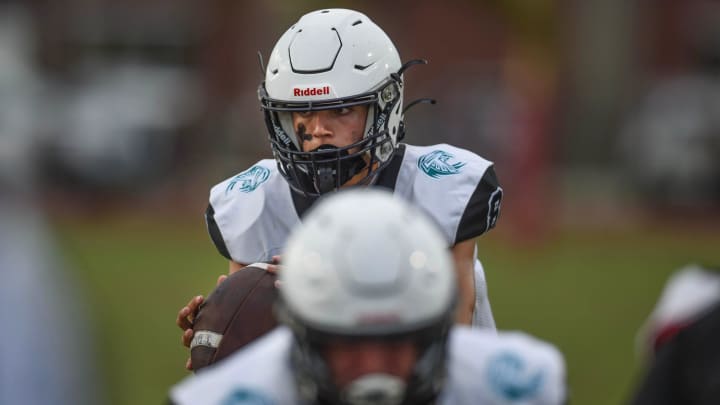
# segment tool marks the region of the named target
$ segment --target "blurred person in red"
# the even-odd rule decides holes
[[[695,405],[712,405],[720,403],[720,349],[717,345],[720,341],[720,270],[696,265],[689,265],[677,271],[669,280],[656,306],[642,329],[643,346],[651,357],[645,376],[634,394],[633,405],[668,405],[672,404]]]
[[[564,360],[555,347],[520,332],[499,332],[455,324],[454,316],[458,287],[453,262],[444,237],[431,218],[402,199],[386,191],[358,189],[340,192],[323,199],[311,210],[289,237],[283,267],[278,273],[281,281],[280,300],[276,308],[279,320],[284,324],[225,360],[185,380],[171,390],[171,400],[178,404],[217,404],[240,403],[288,404],[362,404],[407,405],[440,404],[466,405],[487,404],[562,405],[566,398]]]
[[[267,65],[265,80],[258,89],[261,107],[264,112],[274,159],[261,160],[250,168],[212,187],[206,218],[209,233],[219,252],[230,261],[230,274],[250,263],[269,261],[283,253],[288,234],[318,198],[343,188],[365,186],[385,188],[413,203],[440,224],[447,246],[452,252],[460,285],[457,322],[494,329],[495,324],[489,302],[483,267],[477,257],[476,238],[494,227],[498,218],[502,196],[493,163],[469,151],[445,144],[420,147],[402,143],[405,133],[404,112],[415,103],[403,104],[404,74],[410,66],[424,61],[412,61],[402,64],[397,50],[386,33],[364,14],[346,9],[324,9],[306,14],[283,34],[273,49]],[[193,336],[192,319],[204,297],[197,296],[178,312],[176,323],[183,331],[183,343],[189,347]]]

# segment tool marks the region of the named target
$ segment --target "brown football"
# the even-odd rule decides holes
[[[277,276],[259,267],[249,266],[232,274],[215,289],[201,305],[194,323],[194,335],[191,347],[191,357],[193,369],[197,371],[226,357],[274,328],[277,324],[272,310],[277,294],[274,284]]]

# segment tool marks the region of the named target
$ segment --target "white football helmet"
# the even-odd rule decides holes
[[[360,12],[343,9],[326,9],[308,13],[282,35],[275,46],[268,61],[265,80],[259,87],[258,94],[264,111],[273,153],[281,173],[295,190],[307,195],[318,195],[340,188],[347,180],[363,171],[368,173],[359,184],[370,184],[379,172],[389,163],[404,132],[403,115],[403,70],[416,60],[403,67],[398,53],[390,38],[372,21]],[[323,110],[347,107],[357,105],[369,105],[363,140],[344,147],[322,146],[314,151],[303,151],[292,123],[292,112]],[[358,147],[358,152],[348,153]]]
[[[456,281],[453,262],[445,241],[433,222],[420,211],[389,192],[370,189],[355,189],[332,194],[320,200],[290,237],[283,260],[284,264],[279,276],[282,283],[277,317],[290,326],[296,336],[293,363],[300,393],[308,400],[323,399],[335,403],[361,403],[368,398],[384,398],[388,404],[417,403],[435,396],[445,377],[445,358],[447,333],[452,324],[456,299]],[[323,344],[332,339],[410,339],[417,345],[418,359],[410,381],[401,382],[391,376],[365,376],[350,387],[335,387],[320,350]]]

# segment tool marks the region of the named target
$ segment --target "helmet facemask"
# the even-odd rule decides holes
[[[272,99],[268,96],[263,83],[259,89],[259,95],[269,133],[269,140],[280,172],[295,191],[305,195],[316,196],[339,189],[352,180],[352,185],[369,185],[375,181],[378,173],[389,164],[396,148],[396,140],[402,137],[402,79],[400,75],[392,76],[372,91],[349,98],[324,101],[289,102]],[[353,144],[340,147],[325,144],[312,151],[302,151],[304,128],[295,129],[291,113],[326,110],[356,106],[367,105],[368,109],[363,138]]]
[[[291,353],[291,365],[301,399],[310,403],[329,403],[347,405],[383,404],[392,405],[429,404],[438,397],[447,375],[447,347],[449,331],[453,323],[454,304],[441,317],[425,326],[412,326],[406,331],[383,334],[374,333],[362,334],[350,334],[334,331],[329,331],[310,326],[288,310],[284,304],[280,301],[277,314],[292,329],[294,337]],[[414,345],[417,356],[409,378],[404,380],[390,374],[363,374],[344,387],[340,387],[335,383],[332,371],[324,354],[324,349],[328,342],[338,339],[349,341],[373,340],[382,342],[395,341],[410,341]]]

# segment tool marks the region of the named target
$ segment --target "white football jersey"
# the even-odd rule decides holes
[[[438,405],[563,405],[566,398],[566,380],[564,359],[558,350],[552,345],[520,332],[495,332],[468,328],[464,326],[455,326],[451,332],[449,343],[448,376],[445,386],[438,399]],[[266,405],[279,404],[288,405],[299,404],[296,394],[296,386],[290,367],[290,352],[293,337],[289,329],[281,326],[247,347],[215,365],[187,378],[171,389],[170,398],[173,404],[262,404]]]
[[[503,191],[499,185],[491,162],[469,151],[445,144],[420,147],[402,144],[388,167],[381,172],[374,186],[387,188],[421,209],[437,223],[450,246],[477,237],[495,226],[499,214]],[[260,161],[247,170],[216,185],[211,189],[206,218],[209,233],[219,252],[228,259],[240,263],[268,262],[273,256],[282,254],[290,230],[299,223],[303,215],[315,200],[293,192],[278,170],[275,159],[266,159]],[[480,260],[475,260],[476,306],[472,324],[491,328],[495,327],[488,299],[484,273]]]

